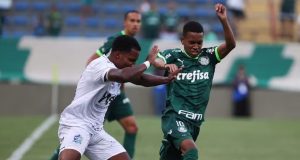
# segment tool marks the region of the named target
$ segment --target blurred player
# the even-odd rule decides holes
[[[166,108],[162,117],[162,129],[164,137],[160,151],[160,160],[175,160],[180,159],[187,160],[194,160],[198,159],[198,150],[195,143],[199,133],[201,124],[204,120],[204,115],[208,102],[211,89],[216,64],[220,62],[231,50],[235,48],[236,42],[230,26],[228,22],[226,8],[221,4],[215,4],[215,11],[223,27],[225,39],[225,43],[218,46],[207,48],[202,48],[204,35],[203,27],[200,23],[192,21],[186,23],[183,28],[183,34],[181,40],[184,50],[178,48],[166,50],[163,53],[159,54],[154,64],[155,67],[161,68],[168,68],[170,74],[171,73],[181,66],[182,70],[177,76],[176,80],[167,85],[167,94]]]
[[[146,61],[142,64],[138,65],[134,65],[139,55],[141,49],[138,43],[133,37],[124,35],[116,38],[113,43],[111,53],[109,56],[104,55],[88,64],[81,77],[77,85],[75,96],[71,104],[67,106],[61,114],[59,122],[58,136],[60,140],[60,149],[59,160],[79,160],[84,153],[90,160],[128,160],[130,158],[123,146],[107,133],[104,130],[103,126],[105,114],[109,106],[109,105],[120,92],[121,83],[130,82],[138,85],[151,86],[168,83],[174,79],[179,71],[178,70],[166,77],[143,74],[143,73],[154,61],[158,52],[157,46],[152,48]]]
[[[126,96],[124,90],[124,85],[122,84],[121,90],[121,94],[116,97],[115,99],[110,105],[106,114],[105,118],[109,121],[117,120],[125,131],[123,145],[126,150],[131,158],[134,156],[136,136],[138,129],[136,121],[133,115],[132,107],[131,107],[129,99]],[[112,47],[112,44],[115,38],[121,35],[126,35],[134,37],[140,30],[141,24],[141,13],[135,10],[132,10],[125,13],[124,18],[124,30],[108,38],[104,45],[102,46],[89,58],[88,63],[89,63],[95,59],[100,57],[100,56],[109,54]],[[57,149],[49,160],[58,160],[59,147]]]

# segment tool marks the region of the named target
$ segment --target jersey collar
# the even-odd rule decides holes
[[[187,53],[184,49],[181,49],[182,53],[183,53],[188,57],[192,59],[198,59],[201,53],[196,57],[193,58],[189,55]]]
[[[121,33],[121,35],[126,35],[125,30],[122,30]]]

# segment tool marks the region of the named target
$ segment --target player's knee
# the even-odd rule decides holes
[[[183,160],[198,160],[198,152],[197,148],[193,148],[188,150],[184,153],[183,157]]]
[[[136,134],[138,131],[138,126],[135,124],[131,124],[125,127],[126,134],[127,133],[132,134]]]

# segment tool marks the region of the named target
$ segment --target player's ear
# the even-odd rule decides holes
[[[115,58],[118,59],[120,59],[120,53],[117,51],[115,54]]]
[[[184,40],[183,35],[180,39],[182,46],[184,43],[183,42]]]

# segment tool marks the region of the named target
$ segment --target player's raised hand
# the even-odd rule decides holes
[[[170,74],[168,76],[168,80],[169,82],[175,79],[176,79],[177,75],[182,69],[183,68],[178,68],[172,72],[170,72]]]
[[[176,72],[174,71],[178,70],[178,66],[174,64],[165,64],[164,68],[170,72],[171,73]]]
[[[215,10],[217,15],[220,20],[224,20],[227,19],[226,7],[222,4],[218,3],[215,5]]]
[[[156,45],[153,47],[152,48],[147,58],[147,62],[148,60],[150,63],[151,65],[155,60],[159,51],[158,46]]]

